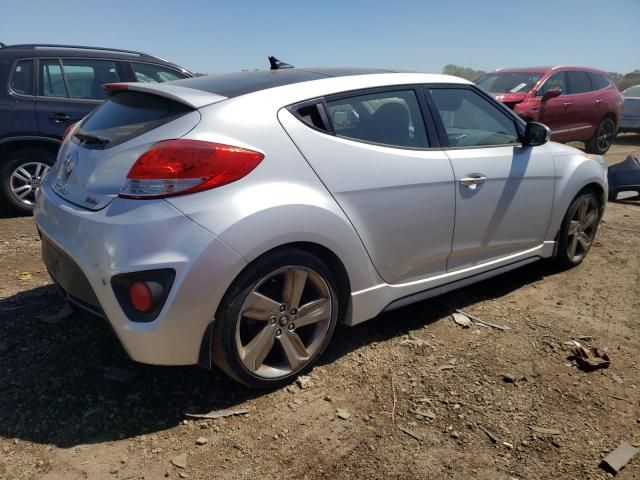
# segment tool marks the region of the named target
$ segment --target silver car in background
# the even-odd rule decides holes
[[[42,239],[44,261],[52,277],[73,305],[108,320],[131,359],[148,364],[211,366],[212,361],[238,381],[256,387],[279,387],[311,368],[326,347],[339,320],[352,326],[389,310],[445,292],[545,258],[554,258],[563,268],[580,264],[591,246],[608,196],[604,159],[548,140],[550,131],[543,125],[525,122],[468,81],[448,76],[359,69],[289,69],[201,77],[158,85],[108,84],[108,101],[67,132],[55,166],[40,189],[34,214]]]
[[[640,85],[635,85],[623,91],[622,93],[624,101],[622,118],[620,122],[619,133],[630,132],[640,133]]]

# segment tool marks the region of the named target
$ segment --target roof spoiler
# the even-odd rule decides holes
[[[273,56],[269,56],[268,59],[270,63],[270,69],[272,70],[276,70],[290,68],[294,68],[294,66],[279,60],[275,57]]]
[[[151,94],[166,98],[188,106],[195,109],[198,109],[226,99],[226,97],[196,89],[164,83],[157,84],[136,82],[134,83],[108,83],[103,85],[103,89],[108,97],[120,91],[134,91]]]

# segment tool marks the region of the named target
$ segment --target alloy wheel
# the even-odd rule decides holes
[[[597,143],[599,150],[603,152],[607,151],[610,147],[613,140],[615,134],[614,129],[615,128],[613,124],[610,120],[604,120],[600,125],[598,129],[597,136]]]
[[[591,246],[597,229],[599,217],[599,207],[593,196],[585,196],[581,201],[576,210],[569,224],[567,232],[567,256],[573,263],[577,263],[581,261],[587,253]]]
[[[35,161],[19,165],[11,174],[10,179],[10,188],[13,195],[18,202],[24,205],[31,206],[35,205],[35,193],[39,188],[44,177],[50,169],[49,165],[42,162]]]
[[[332,293],[327,281],[317,272],[307,267],[299,266],[287,266],[274,271],[259,281],[246,298],[240,310],[236,326],[235,341],[236,350],[243,365],[249,372],[259,377],[272,379],[284,377],[300,370],[311,361],[322,345],[329,331],[332,317]]]

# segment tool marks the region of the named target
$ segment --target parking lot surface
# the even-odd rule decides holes
[[[73,314],[60,320],[53,315],[64,306],[40,259],[40,243],[31,217],[0,219],[0,479],[154,479],[159,478],[232,479],[289,478],[366,479],[461,478],[491,479],[608,478],[599,465],[601,458],[623,441],[638,445],[640,441],[640,203],[610,203],[594,245],[583,265],[562,273],[543,261],[455,292],[390,313],[354,328],[339,327],[321,365],[297,383],[272,393],[244,389],[215,370],[213,374],[198,368],[151,367],[131,363],[105,324]],[[610,368],[584,373],[569,359],[571,339],[606,350],[611,359]],[[610,164],[622,161],[629,153],[640,154],[640,135],[623,135],[606,157]],[[509,329],[458,326],[450,317],[455,308]],[[196,419],[184,415],[229,409],[240,414],[216,419]],[[621,479],[640,478],[640,455],[615,477]]]

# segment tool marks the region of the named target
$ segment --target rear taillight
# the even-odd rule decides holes
[[[68,126],[64,133],[62,138],[61,143],[64,143],[65,141],[70,135],[74,130],[78,122],[76,122]]]
[[[265,156],[258,152],[238,147],[196,140],[169,140],[158,143],[145,153],[134,163],[120,192],[121,197],[138,199],[157,198],[186,194],[214,188],[234,182],[249,174]]]

